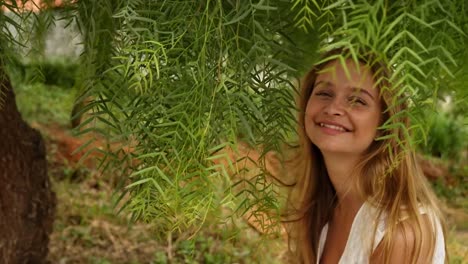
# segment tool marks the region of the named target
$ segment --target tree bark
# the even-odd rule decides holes
[[[0,263],[45,263],[48,251],[49,236],[52,230],[56,204],[56,198],[51,189],[47,173],[47,166],[45,146],[40,133],[28,125],[22,118],[17,108],[14,93],[9,79],[1,67],[0,68],[0,185]]]

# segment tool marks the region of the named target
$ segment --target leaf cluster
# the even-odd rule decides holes
[[[85,133],[93,130],[104,135],[112,142],[122,144],[118,151],[106,153],[103,168],[122,166],[136,160],[138,165],[127,167],[130,178],[124,180],[124,194],[129,193],[131,197],[125,204],[125,208],[133,214],[134,218],[149,221],[165,219],[159,227],[163,230],[184,230],[201,224],[209,213],[226,206],[242,213],[258,204],[256,211],[263,211],[277,208],[277,193],[263,171],[249,179],[231,180],[230,169],[216,163],[219,159],[233,169],[234,174],[240,173],[229,156],[218,153],[229,148],[235,149],[239,138],[254,145],[262,145],[265,151],[278,149],[295,129],[294,85],[292,81],[298,71],[294,64],[282,62],[284,57],[299,61],[302,53],[293,49],[295,42],[284,33],[298,31],[287,19],[289,12],[284,12],[283,1],[262,1],[255,3],[247,1],[78,1],[75,11],[70,9],[67,17],[78,21],[85,37],[85,51],[83,55],[82,97],[78,100],[94,99],[83,111],[90,109],[95,112],[82,124],[83,129],[95,120],[106,126],[81,130]],[[127,145],[131,145],[132,152],[121,151]],[[234,190],[240,185],[244,186],[241,191]],[[234,200],[239,201],[238,205],[233,206]]]
[[[372,54],[375,60],[382,63],[390,68],[389,87],[396,95],[404,97],[404,101],[394,101],[388,106],[391,108],[403,103],[410,106],[380,127],[384,130],[390,130],[400,127],[407,132],[405,142],[399,142],[403,145],[410,144],[420,141],[426,142],[428,127],[426,117],[427,110],[437,105],[440,98],[456,94],[456,98],[466,98],[466,90],[460,81],[464,79],[461,73],[466,71],[467,22],[466,18],[467,10],[466,3],[458,1],[391,1],[380,0],[376,1],[337,1],[324,8],[324,17],[321,34],[323,35],[323,50],[343,49],[348,50],[355,61],[364,53]],[[404,123],[400,121],[402,117],[409,117],[413,121],[410,127],[406,128]],[[458,108],[466,109],[466,102],[456,101]],[[324,58],[322,62],[343,56]],[[412,138],[410,134],[418,134],[421,138]],[[390,137],[397,137],[397,134],[391,134]]]
[[[81,89],[77,104],[86,102],[79,113],[91,112],[79,129],[80,133],[93,132],[106,137],[113,148],[95,150],[105,153],[101,169],[120,168],[123,207],[137,219],[153,222],[157,220],[162,231],[195,231],[209,215],[227,208],[229,212],[247,213],[261,219],[261,212],[278,211],[280,207],[279,194],[275,185],[264,169],[248,177],[239,177],[243,172],[223,150],[236,150],[239,140],[261,148],[263,153],[280,150],[283,143],[290,140],[296,129],[296,111],[297,79],[316,62],[319,53],[332,49],[347,49],[355,61],[364,52],[369,52],[393,70],[389,80],[397,94],[404,95],[409,108],[383,125],[381,129],[419,130],[425,139],[424,108],[434,105],[438,98],[447,95],[466,99],[467,53],[467,3],[453,0],[407,1],[378,0],[374,1],[260,0],[186,1],[102,0],[80,0],[68,2],[60,19],[76,23],[83,37],[84,50],[80,58],[80,75],[75,85]],[[409,115],[414,121],[409,129],[398,119]],[[37,24],[46,29],[54,20],[44,17]],[[3,29],[0,37],[12,44],[13,36]],[[16,23],[2,14],[0,26]],[[466,109],[466,100],[461,99],[456,109]],[[390,107],[398,105],[402,101],[394,101]],[[1,54],[8,54],[3,45]],[[413,142],[409,132],[407,141]],[[93,145],[91,141],[82,148]],[[345,59],[339,55],[332,58]],[[43,30],[36,34],[43,36]]]

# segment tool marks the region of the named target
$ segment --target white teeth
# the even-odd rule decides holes
[[[345,129],[342,127],[328,124],[320,123],[321,128],[322,127],[325,127],[339,131],[345,132]]]

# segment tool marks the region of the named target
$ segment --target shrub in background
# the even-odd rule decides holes
[[[64,125],[69,124],[70,114],[76,92],[73,88],[76,82],[77,70],[77,63],[72,61],[65,61],[64,59],[34,60],[25,61],[18,57],[14,57],[6,67],[7,72],[11,79],[16,95],[18,107],[24,119],[29,122],[35,121],[41,123],[46,123],[53,122]]]
[[[466,155],[467,147],[467,140],[468,132],[462,116],[456,116],[449,113],[441,112],[437,112],[430,115],[428,119],[429,125],[427,133],[427,141],[425,142],[421,141],[419,147],[425,154],[444,159],[450,159],[456,161],[458,161]]]
[[[41,61],[37,60],[25,62],[18,60],[12,65],[10,65],[8,72],[16,84],[35,84],[40,83],[51,86],[56,86],[66,88],[72,88],[75,84],[78,65],[76,62],[65,61],[56,59],[54,60],[45,60]]]

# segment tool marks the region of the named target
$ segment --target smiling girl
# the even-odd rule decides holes
[[[370,55],[361,56],[356,61],[342,51],[334,51],[324,57],[332,59],[315,66],[305,77],[299,104],[300,111],[299,120],[300,157],[296,159],[302,172],[297,175],[296,189],[289,198],[295,217],[292,222],[294,228],[290,237],[300,262],[309,263],[445,263],[445,242],[440,214],[436,199],[428,186],[406,137],[407,116],[398,114],[406,109],[405,99],[396,96],[389,81],[389,70]],[[385,124],[389,129],[378,129]]]

